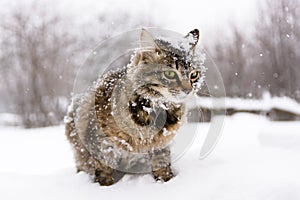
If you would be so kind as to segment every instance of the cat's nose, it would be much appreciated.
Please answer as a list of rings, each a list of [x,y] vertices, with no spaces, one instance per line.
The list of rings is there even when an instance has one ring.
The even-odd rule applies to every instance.
[[[189,88],[184,88],[183,91],[184,93],[189,94],[191,91],[191,89]]]
[[[192,88],[190,84],[188,83],[182,83],[182,91],[187,94],[189,94],[191,92]]]

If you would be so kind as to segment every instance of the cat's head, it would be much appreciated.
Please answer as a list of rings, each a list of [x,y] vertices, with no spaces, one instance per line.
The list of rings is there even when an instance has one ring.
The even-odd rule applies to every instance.
[[[161,94],[165,97],[171,99],[182,99],[188,96],[195,88],[199,86],[199,81],[202,77],[202,73],[201,69],[194,61],[195,49],[199,39],[199,32],[197,29],[193,30],[180,40],[178,41],[170,41],[163,39],[154,38],[148,31],[142,29],[140,37],[140,48],[132,59],[131,68],[132,71],[135,76],[134,79],[138,82],[144,83],[149,88]]]

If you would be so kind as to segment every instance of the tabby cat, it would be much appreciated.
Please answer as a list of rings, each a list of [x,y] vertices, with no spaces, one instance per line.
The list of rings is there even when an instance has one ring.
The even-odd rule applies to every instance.
[[[126,173],[151,172],[156,181],[166,182],[174,176],[171,166],[170,151],[169,146],[177,131],[185,118],[185,105],[184,101],[198,86],[203,77],[199,66],[194,61],[195,48],[199,38],[199,31],[196,29],[188,33],[181,41],[176,43],[162,39],[155,38],[146,30],[142,28],[140,36],[140,47],[135,52],[127,66],[118,70],[109,72],[98,79],[87,93],[79,98],[73,98],[66,117],[66,135],[73,147],[76,161],[77,171],[83,171],[87,173],[97,182],[101,185],[110,185],[116,182]]]

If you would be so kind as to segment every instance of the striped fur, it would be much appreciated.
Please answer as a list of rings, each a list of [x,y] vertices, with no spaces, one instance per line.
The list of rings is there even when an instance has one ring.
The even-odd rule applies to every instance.
[[[141,48],[136,53],[128,66],[119,70],[110,72],[101,77],[85,94],[78,97],[74,97],[66,118],[66,135],[73,147],[76,161],[77,170],[86,172],[97,182],[101,185],[111,185],[121,178],[124,173],[151,172],[156,180],[167,181],[173,177],[169,146],[185,117],[185,106],[182,99],[193,90],[193,80],[189,79],[190,74],[194,69],[191,64],[186,58],[190,52],[180,52],[176,54],[172,51],[168,50],[168,46],[161,41],[156,40],[144,29],[141,34]],[[193,51],[198,39],[197,34],[194,43],[188,51]],[[176,78],[167,79],[166,74],[174,75],[174,71]],[[199,33],[194,30],[193,34]]]

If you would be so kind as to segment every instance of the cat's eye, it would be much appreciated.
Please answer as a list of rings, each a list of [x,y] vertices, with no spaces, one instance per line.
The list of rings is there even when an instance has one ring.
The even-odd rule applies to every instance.
[[[175,79],[176,77],[176,73],[173,71],[164,71],[164,76],[169,79]]]
[[[200,71],[192,71],[190,74],[190,79],[193,80],[197,79],[198,78],[200,73],[198,72]]]

